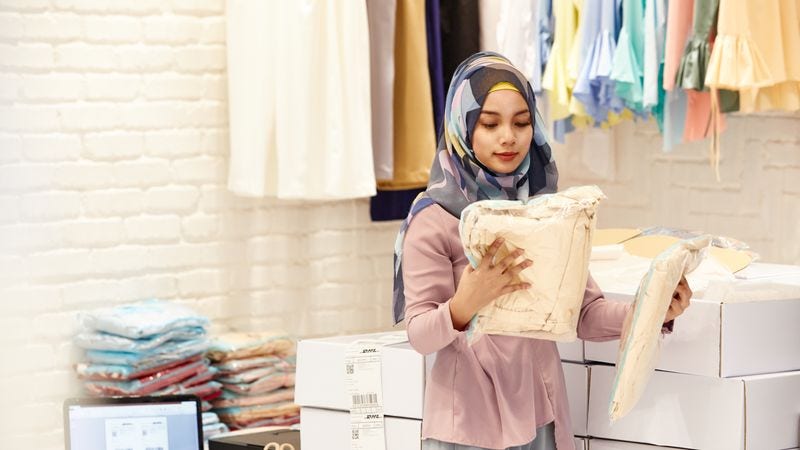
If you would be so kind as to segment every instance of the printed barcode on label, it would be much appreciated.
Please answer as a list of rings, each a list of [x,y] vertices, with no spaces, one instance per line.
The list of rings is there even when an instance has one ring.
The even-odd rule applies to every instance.
[[[354,372],[354,365],[352,364],[346,364],[346,374],[348,375],[352,375]]]
[[[367,394],[352,394],[352,403],[355,405],[374,404],[378,404],[377,393],[369,393]]]
[[[359,431],[358,429],[354,429],[353,431],[352,429],[352,439],[354,440],[358,440],[359,438]]]

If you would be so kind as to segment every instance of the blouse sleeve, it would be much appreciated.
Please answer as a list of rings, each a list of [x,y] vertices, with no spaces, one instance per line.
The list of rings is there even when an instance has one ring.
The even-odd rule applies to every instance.
[[[589,275],[579,318],[577,333],[580,339],[598,342],[619,339],[625,317],[631,305],[626,303],[607,300],[593,278]]]
[[[433,353],[445,347],[454,341],[461,332],[455,329],[450,315],[449,304],[456,289],[449,239],[436,217],[437,212],[432,206],[419,213],[408,228],[403,246],[403,278],[406,303],[405,313],[409,341],[413,348],[423,354]]]

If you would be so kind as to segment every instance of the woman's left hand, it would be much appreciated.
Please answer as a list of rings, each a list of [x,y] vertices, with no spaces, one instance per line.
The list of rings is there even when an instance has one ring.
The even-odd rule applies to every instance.
[[[665,324],[673,320],[684,312],[690,305],[690,300],[692,296],[692,292],[685,277],[682,277],[673,294],[671,302],[664,321]]]

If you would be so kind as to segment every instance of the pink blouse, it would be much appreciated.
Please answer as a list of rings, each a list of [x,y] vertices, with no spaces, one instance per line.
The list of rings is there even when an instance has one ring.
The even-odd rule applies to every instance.
[[[554,422],[557,450],[573,450],[574,444],[565,384],[558,350],[554,342],[542,340],[496,335],[483,335],[470,345],[466,342],[466,333],[454,329],[448,306],[467,262],[459,239],[458,220],[438,205],[433,205],[418,213],[408,229],[403,248],[403,259],[407,330],[411,345],[422,354],[438,353],[426,386],[422,431],[423,439],[431,438],[446,442],[496,449],[526,444],[534,439],[538,427]],[[580,339],[598,341],[618,339],[629,305],[606,300],[591,276],[586,288],[577,331]]]

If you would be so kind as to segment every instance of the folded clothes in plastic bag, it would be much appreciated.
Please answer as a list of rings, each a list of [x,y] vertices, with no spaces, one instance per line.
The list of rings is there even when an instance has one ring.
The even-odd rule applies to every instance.
[[[102,331],[134,339],[140,339],[166,332],[173,329],[188,327],[200,327],[205,328],[209,322],[207,318],[198,314],[189,308],[175,302],[158,300],[154,299],[134,304],[109,307],[81,314],[80,321],[85,329]]]
[[[150,395],[193,395],[204,400],[216,400],[221,393],[222,386],[221,383],[214,381],[208,381],[201,384],[195,384],[190,386],[186,386],[182,383],[168,386]]]
[[[175,367],[140,378],[128,381],[89,381],[84,384],[85,388],[92,394],[100,396],[123,396],[146,395],[153,393],[173,384],[177,384],[184,380],[196,375],[206,370],[207,364],[203,359],[180,366]]]
[[[270,392],[283,387],[290,387],[294,386],[295,378],[295,373],[274,373],[249,383],[223,383],[224,388],[236,393],[251,395],[260,394]]]
[[[471,323],[469,333],[470,342],[479,334],[500,334],[558,341],[571,341],[577,338],[577,323],[587,283],[592,237],[595,227],[597,206],[605,197],[597,186],[579,186],[557,193],[537,196],[525,202],[492,200],[474,202],[463,210],[459,227],[460,237],[467,257],[473,267],[477,267],[488,249],[497,238],[504,238],[505,242],[494,257],[497,262],[516,249],[524,250],[522,258],[533,260],[533,264],[514,276],[512,283],[529,282],[530,288],[513,292],[499,297],[479,311]]]
[[[229,432],[230,430],[227,425],[223,423],[217,422],[218,423],[206,424],[203,425],[203,434],[205,441],[219,434]]]
[[[137,339],[133,339],[105,332],[89,330],[80,332],[74,339],[75,344],[82,348],[89,350],[107,350],[139,353],[151,351],[164,344],[170,341],[182,341],[195,340],[204,337],[206,333],[205,329],[200,327],[184,327],[171,330],[145,338]]]
[[[176,360],[171,360],[163,363],[152,365],[141,365],[137,366],[123,365],[88,363],[80,363],[76,364],[75,368],[79,378],[86,380],[116,380],[121,381],[130,380],[143,377],[158,372],[162,372],[168,369],[178,366],[201,360],[203,355],[198,354],[187,358]]]
[[[266,394],[258,395],[243,395],[229,391],[224,390],[218,399],[212,403],[215,408],[237,407],[251,406],[276,403],[288,401],[294,401],[294,388],[281,388]]]
[[[219,371],[220,375],[227,375],[236,374],[254,369],[265,367],[274,367],[286,371],[294,369],[296,365],[296,355],[289,355],[284,357],[270,356],[264,356],[229,360],[213,364]]]
[[[250,421],[228,421],[229,427],[233,430],[246,428],[267,427],[267,426],[274,427],[278,426],[281,427],[285,427],[297,424],[300,420],[299,414],[290,415],[265,419],[257,419]]]
[[[229,360],[272,355],[281,357],[295,354],[295,341],[282,331],[272,331],[268,332],[235,332],[222,334],[213,338],[208,351],[208,357],[214,362],[224,362]]]
[[[127,365],[135,367],[150,366],[165,364],[171,361],[183,359],[199,354],[204,353],[208,347],[208,341],[204,339],[196,339],[198,340],[170,342],[147,352],[125,352],[105,350],[87,350],[86,355],[87,361],[100,364]]]
[[[283,402],[281,403],[243,407],[219,408],[215,409],[221,420],[225,422],[231,422],[246,423],[261,419],[266,419],[290,415],[299,414],[300,407],[292,402]]]
[[[218,381],[225,383],[234,383],[238,384],[243,383],[250,383],[257,380],[277,372],[280,373],[286,372],[273,366],[271,367],[264,367],[253,369],[238,373],[222,376],[218,376]]]
[[[696,269],[707,253],[711,240],[711,236],[701,236],[675,243],[653,260],[649,270],[642,280],[636,293],[633,305],[626,317],[621,335],[615,379],[613,386],[609,408],[609,415],[612,421],[621,418],[633,408],[641,396],[657,362],[659,351],[659,344],[664,321],[675,291],[682,277]]]
[[[220,421],[218,415],[214,412],[206,412],[202,413],[202,424],[204,425],[208,425],[221,422]]]

